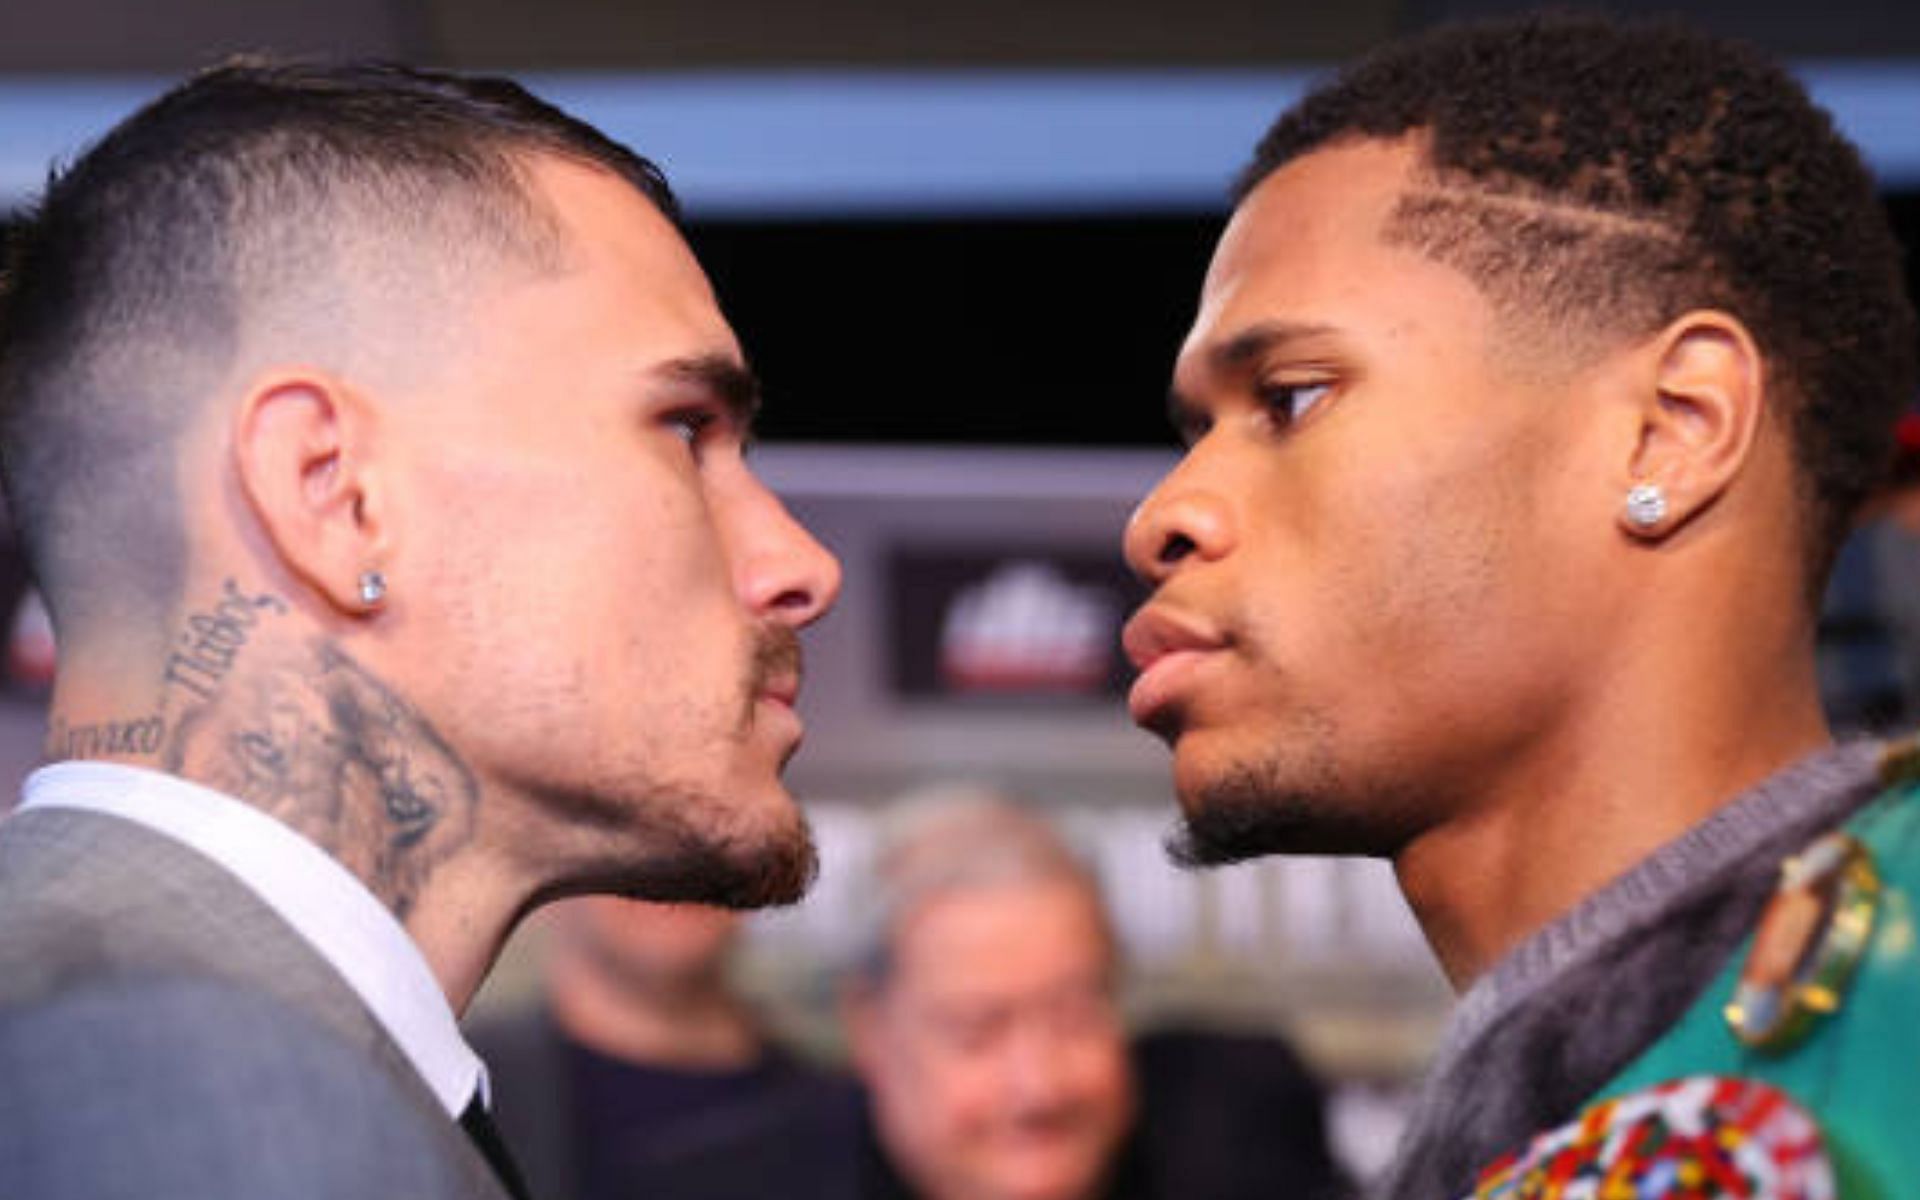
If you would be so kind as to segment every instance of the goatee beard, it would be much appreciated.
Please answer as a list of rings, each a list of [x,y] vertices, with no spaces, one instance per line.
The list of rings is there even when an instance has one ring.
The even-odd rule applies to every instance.
[[[799,809],[788,801],[783,821],[775,828],[760,830],[749,839],[725,836],[686,821],[676,821],[671,828],[658,829],[659,850],[627,874],[617,890],[634,898],[667,903],[697,903],[742,910],[791,904],[803,898],[817,875],[818,857],[810,829]],[[695,796],[679,799],[683,812],[700,813],[704,802]]]
[[[1221,866],[1275,854],[1391,856],[1402,840],[1390,819],[1396,805],[1357,803],[1340,788],[1330,765],[1324,766],[1308,781],[1289,777],[1275,764],[1238,765],[1185,799],[1181,822],[1165,839],[1165,850],[1175,864],[1189,869]]]

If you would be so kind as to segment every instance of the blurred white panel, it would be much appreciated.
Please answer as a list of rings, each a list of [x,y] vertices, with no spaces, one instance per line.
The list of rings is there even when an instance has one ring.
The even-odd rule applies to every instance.
[[[1166,858],[1159,838],[1165,822],[1155,813],[1121,811],[1101,814],[1097,824],[1096,860],[1116,927],[1130,961],[1142,967],[1166,966],[1191,954],[1200,938],[1199,882],[1175,869]]]
[[[1212,895],[1215,945],[1221,955],[1245,961],[1269,955],[1273,950],[1269,913],[1269,888],[1279,864],[1271,862],[1241,864],[1213,871],[1207,877]]]
[[[1277,863],[1278,899],[1275,907],[1286,961],[1310,965],[1322,965],[1339,960],[1350,952],[1343,931],[1341,862],[1329,858],[1288,858]]]
[[[1398,887],[1390,865],[1383,860],[1351,859],[1342,861],[1347,883],[1346,896],[1347,916],[1356,947],[1367,959],[1385,966],[1403,965],[1416,966],[1429,962],[1432,954]]]
[[[662,164],[694,217],[782,217],[1221,210],[1228,181],[1277,114],[1301,95],[1311,76],[1303,69],[1250,70],[763,71],[636,74],[552,73],[528,79],[536,90]],[[0,80],[0,204],[38,189],[50,162],[71,154],[168,82],[152,78]],[[1808,63],[1800,72],[1891,187],[1920,186],[1920,63]]]

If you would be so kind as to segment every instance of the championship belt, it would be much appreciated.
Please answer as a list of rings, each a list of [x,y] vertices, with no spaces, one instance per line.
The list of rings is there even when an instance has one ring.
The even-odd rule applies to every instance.
[[[1524,1150],[1496,1161],[1483,1171],[1472,1195],[1475,1200],[1637,1200],[1643,1198],[1749,1197],[1770,1200],[1834,1200],[1838,1192],[1817,1124],[1786,1092],[1752,1080],[1696,1075],[1596,1103],[1570,1123],[1536,1137]]]
[[[1920,962],[1920,738],[1888,747],[1882,765],[1883,793],[1838,828],[1819,837],[1781,865],[1777,889],[1751,936],[1689,1011],[1608,1084],[1572,1123],[1548,1132],[1482,1171],[1475,1197],[1588,1197],[1611,1200],[1645,1197],[1844,1197],[1848,1200],[1909,1200],[1920,1192]]]

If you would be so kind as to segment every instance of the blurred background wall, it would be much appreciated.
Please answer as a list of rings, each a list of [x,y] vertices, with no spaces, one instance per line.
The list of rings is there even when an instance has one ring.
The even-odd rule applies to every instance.
[[[1418,1070],[1448,998],[1383,866],[1286,860],[1189,877],[1168,866],[1157,845],[1172,816],[1163,751],[1125,721],[1115,631],[1136,594],[1117,561],[1118,533],[1132,504],[1173,459],[1161,394],[1224,212],[1224,185],[1264,126],[1317,73],[1389,36],[1448,18],[1517,10],[1504,0],[1350,0],[1338,5],[1217,0],[852,0],[58,0],[0,0],[0,208],[27,199],[48,167],[179,73],[236,51],[363,55],[510,72],[661,162],[685,199],[691,237],[768,388],[762,471],[847,562],[846,599],[810,640],[809,743],[791,772],[820,829],[826,873],[804,906],[760,920],[744,973],[778,1025],[832,1052],[824,973],[860,888],[854,871],[880,804],[911,785],[959,775],[1003,783],[1054,807],[1102,870],[1136,971],[1135,1012],[1288,1029],[1320,1067],[1350,1083],[1350,1120],[1366,1124],[1371,1095]],[[1703,25],[1755,40],[1791,60],[1869,153],[1908,245],[1920,234],[1920,8],[1865,0],[1613,3],[1614,11],[1682,11]],[[0,605],[15,613],[10,699],[0,706],[0,790],[32,765],[46,650],[17,566],[0,557]],[[538,951],[538,931],[521,940],[482,1005],[516,1004]]]
[[[1341,4],[1236,0],[967,0],[895,0],[884,7],[851,0],[543,0],[168,0],[161,4],[122,0],[11,0],[0,8],[8,35],[0,43],[0,70],[24,72],[176,71],[238,49],[385,55],[452,66],[514,69],[673,70],[716,68],[1179,65],[1197,67],[1264,66],[1345,58],[1392,34],[1448,18],[1514,11],[1527,6],[1512,0],[1349,0]],[[1607,6],[1619,12],[1674,12],[1795,57],[1920,54],[1920,11],[1870,0],[1833,0],[1816,6],[1790,0],[1628,0]]]

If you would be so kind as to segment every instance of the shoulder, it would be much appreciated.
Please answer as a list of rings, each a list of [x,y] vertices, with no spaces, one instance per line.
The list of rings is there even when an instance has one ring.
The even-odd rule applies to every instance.
[[[1920,1145],[1909,1136],[1909,1116],[1920,1099],[1920,1079],[1909,1066],[1920,1054],[1920,960],[1913,952],[1920,892],[1920,800],[1911,753],[1889,754],[1884,792],[1837,827],[1817,837],[1781,863],[1776,893],[1744,945],[1690,1009],[1601,1093],[1606,1098],[1649,1103],[1682,1080],[1704,1076],[1767,1085],[1803,1107],[1827,1146],[1844,1195],[1882,1196],[1894,1182],[1920,1177]]]
[[[1173,1194],[1196,1196],[1337,1195],[1347,1190],[1330,1153],[1321,1086],[1283,1038],[1262,1032],[1172,1028],[1143,1033],[1132,1045],[1142,1108],[1126,1161],[1137,1188],[1150,1195]]]
[[[768,1194],[772,1181],[778,1181],[782,1200],[840,1200],[865,1194],[859,1183],[865,1132],[864,1094],[852,1080],[830,1072],[798,1069],[778,1080],[751,1103],[732,1107],[685,1131],[676,1146],[628,1161],[636,1178],[644,1176],[651,1185],[648,1193],[685,1200],[720,1200]]]
[[[460,1134],[445,1114],[425,1109],[383,1067],[316,1023],[269,996],[230,983],[184,976],[148,975],[102,978],[70,987],[38,1004],[0,1012],[0,1166],[0,1193],[58,1200],[272,1195],[297,1200],[386,1194],[428,1197],[482,1196],[461,1153]]]

